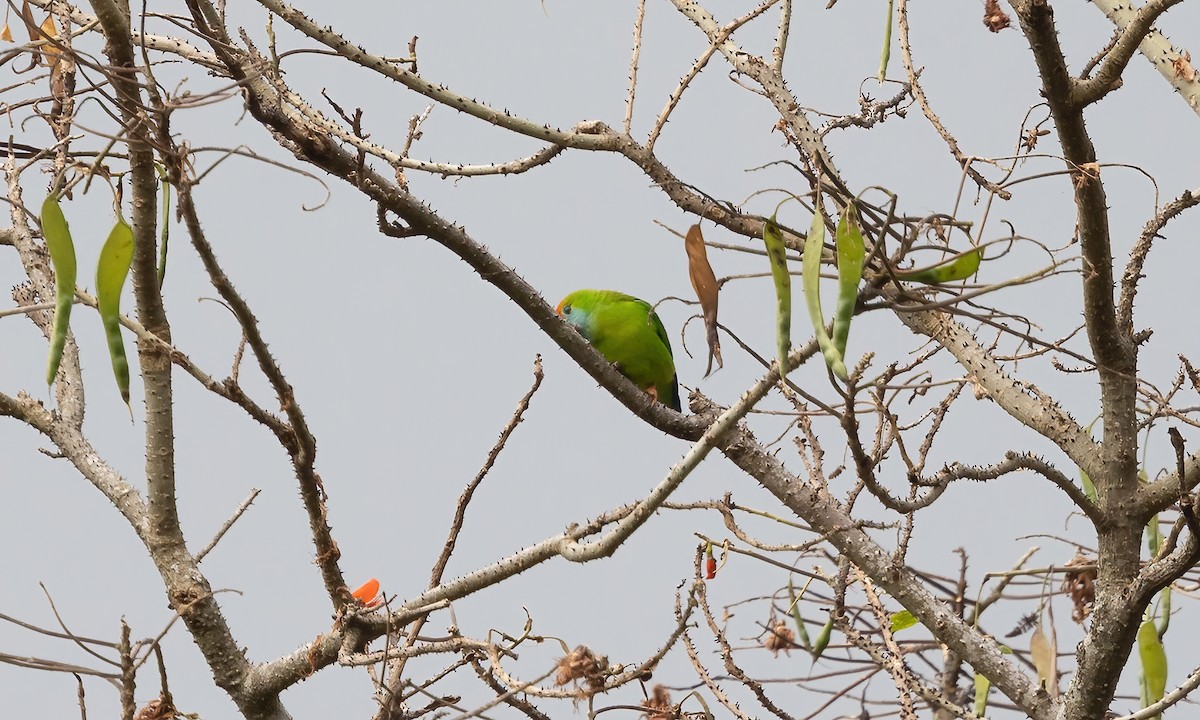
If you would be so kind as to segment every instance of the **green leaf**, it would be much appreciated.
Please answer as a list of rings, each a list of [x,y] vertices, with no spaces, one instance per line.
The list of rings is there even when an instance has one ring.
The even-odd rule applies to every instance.
[[[973,714],[981,718],[985,717],[990,689],[990,680],[981,674],[977,672],[974,675],[975,700]]]
[[[771,268],[777,299],[777,339],[780,374],[782,380],[788,374],[787,359],[790,348],[791,308],[792,302],[790,276],[788,272],[783,238],[776,221],[777,216],[773,215],[764,225],[764,240]]]
[[[848,376],[842,357],[825,328],[820,295],[820,263],[823,249],[825,233],[824,217],[818,206],[805,244],[802,259],[802,286],[815,335],[827,364],[837,377],[846,380]]]
[[[96,283],[97,305],[107,339],[114,375],[122,398],[129,407],[129,387],[130,375],[119,324],[121,293],[130,268],[134,241],[132,229],[120,215],[101,250],[97,266]]]
[[[892,634],[918,624],[918,620],[912,613],[907,610],[902,610],[894,613],[890,617],[890,629]]]
[[[846,207],[838,223],[835,240],[836,244],[839,284],[837,303],[832,329],[832,341],[840,356],[844,358],[851,322],[857,302],[859,286],[862,276],[865,259],[865,246],[855,205],[852,201]]]
[[[77,270],[76,255],[69,227],[56,195],[52,194],[43,203],[41,216],[42,230],[55,274],[55,315],[51,334],[47,373],[47,384],[52,386],[60,364],[69,328],[69,320],[74,298]]]
[[[920,270],[896,271],[897,278],[927,284],[938,284],[964,280],[975,274],[978,270],[981,260],[979,248],[975,248],[957,255],[952,259],[933,267]]]
[[[1141,684],[1142,693],[1141,698],[1143,708],[1160,701],[1165,693],[1167,669],[1167,660],[1164,648],[1154,623],[1153,619],[1146,619],[1140,624],[1137,635],[1138,651],[1142,667]],[[1156,720],[1161,716],[1155,715],[1149,720]]]

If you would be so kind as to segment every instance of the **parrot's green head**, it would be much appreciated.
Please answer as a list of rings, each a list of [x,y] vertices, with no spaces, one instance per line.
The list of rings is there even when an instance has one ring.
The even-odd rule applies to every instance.
[[[565,296],[556,307],[556,313],[577,330],[585,338],[589,338],[589,330],[591,322],[591,313],[595,306],[598,299],[596,291],[586,290],[578,290]]]

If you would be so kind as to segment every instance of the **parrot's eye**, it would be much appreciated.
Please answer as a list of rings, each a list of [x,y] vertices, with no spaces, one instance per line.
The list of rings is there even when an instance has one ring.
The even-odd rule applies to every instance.
[[[572,310],[571,304],[570,306],[569,304],[562,307],[562,313],[564,317],[571,314]]]

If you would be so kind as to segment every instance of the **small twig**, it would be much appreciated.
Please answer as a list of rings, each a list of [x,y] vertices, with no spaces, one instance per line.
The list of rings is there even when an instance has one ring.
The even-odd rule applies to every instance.
[[[890,657],[898,659],[903,657],[902,651],[896,643],[890,627],[889,617],[880,600],[869,577],[859,569],[855,567],[855,573],[879,624],[879,628],[885,651]],[[901,663],[888,663],[885,668],[892,677],[898,692],[898,700],[900,704],[900,717],[906,720],[915,720],[917,716],[913,704],[912,695],[921,691],[911,672],[904,672],[907,668]]]
[[[1164,710],[1187,698],[1196,689],[1200,686],[1200,668],[1196,668],[1184,682],[1167,694],[1160,700],[1134,713],[1116,718],[1115,720],[1147,720],[1158,717]]]
[[[723,45],[737,29],[756,18],[772,6],[778,0],[767,0],[748,13],[730,22],[711,35],[709,48],[701,54],[681,80],[669,98],[666,105],[657,118],[648,138],[645,149],[646,153],[652,153],[655,143],[665,126],[670,115],[678,104],[684,91],[704,67],[716,51],[721,50]]]
[[[626,101],[624,124],[624,133],[630,136],[631,130],[641,47],[645,14],[645,0],[639,0],[633,30],[633,47],[630,65],[629,86]]]
[[[206,546],[196,553],[195,557],[195,561],[198,565],[207,554],[213,550],[217,544],[248,508],[262,491],[256,488],[251,491],[234,512],[222,525],[214,536]]]
[[[631,535],[648,520],[703,460],[713,448],[718,440],[737,425],[765,395],[774,384],[767,385],[761,380],[711,423],[701,437],[658,485],[624,518],[606,535],[596,540],[584,543],[574,540],[567,540],[558,552],[566,559],[575,562],[584,562],[611,555]],[[774,380],[778,379],[778,371],[771,371],[765,377]]]
[[[919,79],[919,73],[914,65],[909,35],[908,5],[907,0],[898,0],[897,7],[899,38],[902,62],[905,69],[913,97],[930,123],[942,138],[953,156],[976,184],[1006,200],[1011,199],[1011,193],[988,180],[977,171],[960,148],[956,139],[943,124],[930,105]]]
[[[87,713],[86,709],[84,684],[80,675],[76,673],[72,673],[77,681],[77,697],[81,715],[81,720],[87,720]]]
[[[697,578],[694,585],[694,601],[700,609],[708,627],[720,649],[720,655],[727,671],[753,693],[761,706],[781,720],[794,720],[792,716],[774,703],[766,693],[761,683],[752,678],[734,661],[733,652],[724,629],[717,623],[707,599],[707,586],[700,578],[700,555],[698,552],[694,564]],[[696,669],[703,674],[703,668],[689,651],[689,658]],[[725,700],[720,700],[728,709],[732,709]],[[714,684],[705,683],[715,693]],[[738,718],[746,718],[745,714],[737,713]]]
[[[1176,454],[1177,473],[1179,480],[1179,501],[1180,512],[1189,528],[1194,536],[1200,536],[1200,523],[1197,518],[1193,504],[1193,498],[1187,486],[1186,473],[1186,459],[1184,439],[1176,427],[1169,427],[1168,434]]]
[[[148,640],[139,641],[139,648],[149,648],[141,658],[136,662],[135,669],[139,669],[148,661],[152,654],[177,621],[181,619],[182,613],[189,609],[190,605],[179,608],[176,608],[174,613],[160,632],[154,637]],[[214,596],[217,594],[225,592],[231,592],[241,595],[241,591],[230,588],[216,589],[204,597]]]
[[[457,503],[453,520],[443,550],[431,572],[430,587],[436,587],[441,581],[444,570],[456,545],[458,535],[463,527],[467,506],[471,501],[475,492],[492,467],[511,436],[521,422],[533,396],[538,390],[544,378],[541,355],[537,354],[533,366],[534,381],[531,387],[519,401],[509,421],[502,429],[496,443],[489,452],[482,467],[464,490]]]
[[[433,110],[434,105],[430,104],[419,114],[410,117],[408,130],[405,141],[400,152],[400,157],[404,159],[409,157],[413,144],[422,137],[421,126]],[[407,189],[407,178],[402,167],[397,172],[397,182],[401,188]],[[365,150],[360,148],[360,158]]]
[[[533,720],[550,720],[549,716],[544,713],[526,699],[518,695],[510,694],[507,688],[498,681],[494,676],[477,658],[467,658],[479,678],[490,688],[499,695],[503,695],[505,703],[513,707]]]
[[[1002,597],[1004,591],[1024,565],[1040,548],[1033,546],[1024,553],[1014,565],[1012,570],[1007,574],[985,574],[980,583],[980,592],[990,577],[1000,577],[1000,581],[987,597],[976,600],[968,618],[969,623],[977,628],[979,619],[983,611],[996,602]]]
[[[172,696],[169,690],[167,673],[164,658],[160,644],[156,642],[153,646],[154,653],[159,671],[161,685],[160,696],[163,701],[173,706]]]
[[[71,639],[74,643],[90,655],[104,662],[114,666],[120,667],[122,663],[111,660],[92,650],[65,625],[49,592],[44,583],[38,582],[45,595],[55,617],[67,638]]]
[[[22,315],[37,311],[54,309],[57,303],[51,302],[47,302],[7,309],[0,310],[0,318],[8,316]]]
[[[62,633],[60,633],[33,625],[4,614],[0,612],[0,621],[6,621],[37,633],[62,639],[71,639],[77,642],[81,642],[98,645],[114,649],[118,646],[116,643],[109,641]]]
[[[476,491],[492,467],[514,431],[521,422],[532,398],[545,378],[540,354],[535,356],[533,372],[534,378],[532,386],[520,400],[510,419],[501,431],[497,441],[489,452],[482,467],[460,495],[444,547],[432,569],[429,588],[435,588],[441,583],[445,569],[456,546],[458,537],[464,524],[466,510]],[[380,699],[380,709],[377,715],[385,717],[394,702],[401,697],[399,690],[403,680],[403,673],[408,655],[397,655],[388,675],[387,684],[381,690],[387,699]],[[410,649],[415,643],[428,615],[420,617],[408,633],[402,651]]]
[[[0,663],[42,671],[57,672],[66,672],[74,674],[97,677],[107,680],[119,689],[119,683],[120,675],[82,666],[28,656],[18,656],[0,652]]]
[[[750,716],[743,712],[736,703],[732,701],[712,676],[701,660],[698,652],[689,634],[685,632],[683,636],[685,652],[696,674],[704,685],[723,706],[731,713],[731,717],[741,720],[751,720]]]
[[[542,675],[532,680],[517,684],[511,687],[507,691],[472,711],[455,716],[450,720],[467,720],[471,718],[478,717],[488,710],[504,702],[509,698],[529,691],[536,688],[537,684],[557,673],[557,668],[553,667]]]
[[[326,591],[335,609],[343,607],[350,599],[339,563],[340,553],[327,520],[326,493],[316,468],[317,443],[293,390],[279,364],[272,355],[259,327],[258,320],[219,263],[202,227],[190,188],[184,183],[178,189],[178,206],[194,248],[200,257],[211,283],[221,297],[232,309],[262,372],[275,392],[282,413],[287,419],[286,427],[272,428],[290,457],[309,520],[311,533],[316,552],[316,559]]]
[[[1160,233],[1169,222],[1187,210],[1200,204],[1200,187],[1190,190],[1186,190],[1177,197],[1169,202],[1146,223],[1130,251],[1130,259],[1125,268],[1121,282],[1121,292],[1118,307],[1118,321],[1125,332],[1133,333],[1133,308],[1144,266],[1155,240],[1160,237]]]

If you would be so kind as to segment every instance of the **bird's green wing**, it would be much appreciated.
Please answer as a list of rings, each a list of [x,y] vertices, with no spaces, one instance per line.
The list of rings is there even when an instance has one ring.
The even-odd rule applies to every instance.
[[[659,339],[661,339],[669,354],[673,357],[673,353],[667,330],[655,312],[649,308],[649,318]]]
[[[620,293],[612,293],[619,296],[620,300],[627,301],[635,304],[648,316],[648,321],[654,329],[656,336],[660,339],[667,350],[669,355],[673,358],[673,353],[667,330],[649,302],[636,297]]]

